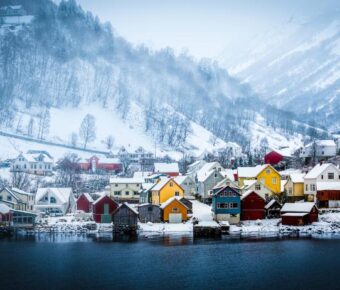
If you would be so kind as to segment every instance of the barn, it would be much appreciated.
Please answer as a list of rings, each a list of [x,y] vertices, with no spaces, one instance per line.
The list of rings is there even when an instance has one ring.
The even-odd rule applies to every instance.
[[[161,213],[160,206],[158,205],[154,205],[150,203],[143,203],[145,204],[140,204],[138,207],[139,218],[140,222],[145,223],[149,222],[156,223],[160,223],[161,221]]]
[[[77,200],[77,210],[81,210],[85,212],[86,213],[88,213],[92,211],[93,203],[94,201],[91,196],[87,193],[82,193]]]
[[[248,190],[250,191],[245,192],[241,197],[241,220],[251,220],[264,219],[265,215],[265,199],[254,191]]]
[[[281,210],[282,223],[283,225],[287,225],[300,226],[310,224],[317,221],[318,219],[318,209],[315,204],[316,203],[310,202],[304,202],[300,203],[285,203]]]
[[[128,229],[132,229],[136,230],[137,229],[138,217],[138,212],[127,203],[125,202],[119,206],[112,214],[112,221],[115,229],[123,230]]]
[[[103,195],[103,196],[93,202],[92,210],[93,214],[93,218],[96,223],[110,223],[111,221],[111,216],[113,212],[117,209],[119,205],[112,199],[108,196],[107,195]]]

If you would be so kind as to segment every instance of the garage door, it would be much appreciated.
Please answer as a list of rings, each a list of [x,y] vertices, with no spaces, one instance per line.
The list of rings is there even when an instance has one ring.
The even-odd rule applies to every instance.
[[[173,213],[169,214],[169,222],[172,223],[181,223],[182,221],[182,214],[180,213]]]

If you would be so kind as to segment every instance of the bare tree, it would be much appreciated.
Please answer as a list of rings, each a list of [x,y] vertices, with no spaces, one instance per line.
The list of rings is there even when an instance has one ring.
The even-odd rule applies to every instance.
[[[124,174],[127,174],[129,169],[130,163],[131,165],[131,160],[128,156],[124,155],[120,157],[120,159],[122,166],[122,170]]]
[[[79,132],[79,135],[83,141],[84,145],[84,148],[86,148],[88,143],[89,143],[95,140],[96,136],[96,134],[95,119],[93,115],[87,114],[84,118],[81,124]]]
[[[56,183],[61,186],[70,187],[71,187],[76,191],[81,181],[80,172],[80,168],[79,163],[80,159],[77,155],[72,153],[65,156],[63,159],[59,160],[58,165],[58,174],[56,179]]]
[[[50,115],[49,108],[46,107],[46,108],[41,111],[38,116],[39,120],[38,127],[38,139],[44,139],[48,133],[49,132],[50,122]]]
[[[34,132],[34,126],[35,122],[34,124],[34,119],[31,117],[27,126],[27,135],[29,136],[33,136]]]
[[[105,142],[106,148],[109,150],[111,150],[113,146],[114,142],[114,137],[111,135],[110,135],[106,138]]]
[[[11,186],[23,190],[28,190],[30,186],[30,179],[28,174],[24,172],[20,171],[13,171],[11,174]]]

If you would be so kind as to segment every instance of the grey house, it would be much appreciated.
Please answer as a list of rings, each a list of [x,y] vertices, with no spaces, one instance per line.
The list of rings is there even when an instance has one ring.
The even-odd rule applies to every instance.
[[[137,228],[138,216],[138,212],[127,203],[123,203],[114,211],[112,215],[112,219],[113,225],[115,230],[136,229]]]
[[[223,175],[219,171],[215,170],[212,170],[201,176],[197,176],[197,193],[204,199],[209,198],[212,190],[215,186],[217,184],[224,179]]]
[[[160,223],[161,221],[161,211],[159,205],[156,205],[148,203],[145,203],[138,206],[138,208],[139,218],[140,222],[145,223],[149,222],[156,223]]]

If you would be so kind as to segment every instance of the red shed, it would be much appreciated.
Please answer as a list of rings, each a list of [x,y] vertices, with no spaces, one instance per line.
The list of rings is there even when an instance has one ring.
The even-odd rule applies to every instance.
[[[274,165],[278,164],[283,161],[286,160],[288,160],[292,158],[291,154],[288,149],[284,149],[280,150],[274,150],[266,154],[264,158],[265,164],[269,164]]]
[[[250,190],[246,192],[241,196],[241,220],[251,220],[264,219],[265,215],[265,199],[255,192]]]
[[[318,221],[318,209],[315,204],[316,203],[310,202],[300,202],[296,203],[285,203],[281,210],[282,224],[285,225],[290,225],[299,226],[313,223],[314,222]]]
[[[317,199],[319,202],[319,207],[323,207],[332,208],[340,207],[340,182],[319,182],[321,183],[317,183]]]
[[[119,159],[114,158],[110,158],[102,157],[104,158],[99,158],[96,156],[92,156],[91,158],[84,160],[80,161],[79,164],[80,169],[83,170],[96,172],[98,170],[108,171],[119,172],[122,170],[122,165]]]
[[[105,195],[93,202],[93,210],[92,208],[93,213],[93,217],[96,223],[110,223],[111,221],[111,216],[114,211],[119,207],[118,203],[113,200],[113,199],[106,195]]]
[[[92,211],[92,206],[94,201],[93,200],[91,196],[87,193],[82,193],[77,200],[77,209],[80,210],[84,211],[84,212],[88,213]]]

